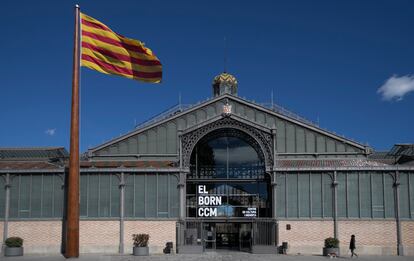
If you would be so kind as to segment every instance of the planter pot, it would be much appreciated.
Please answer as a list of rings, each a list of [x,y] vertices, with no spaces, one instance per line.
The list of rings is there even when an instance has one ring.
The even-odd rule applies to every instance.
[[[23,247],[7,247],[6,245],[4,255],[7,256],[23,256]]]
[[[133,247],[133,255],[136,256],[148,256],[149,254],[149,247]]]
[[[339,256],[339,248],[323,248],[323,256],[334,255]]]

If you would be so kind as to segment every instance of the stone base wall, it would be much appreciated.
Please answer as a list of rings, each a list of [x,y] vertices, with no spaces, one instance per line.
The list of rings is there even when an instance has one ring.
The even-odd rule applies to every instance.
[[[17,236],[23,238],[23,245],[25,253],[61,253],[62,229],[62,221],[10,221],[9,224],[8,237]]]
[[[119,233],[120,225],[119,221],[80,221],[80,253],[117,253],[119,250]]]
[[[404,250],[404,253],[405,255],[414,256],[414,221],[402,221],[401,224],[402,238],[402,242]]]
[[[360,255],[397,255],[396,221],[358,220],[340,220],[338,225],[341,255],[345,256],[349,255],[349,241],[352,234],[356,235],[356,252]],[[279,221],[279,245],[287,241],[289,245],[288,254],[312,254],[321,255],[325,237],[333,237],[333,221],[313,221]],[[10,221],[8,237],[16,236],[23,237],[25,253],[57,254],[61,252],[62,232],[62,221],[50,220],[48,221]],[[111,221],[81,220],[80,225],[80,253],[119,253],[119,221]],[[124,222],[124,249],[126,254],[132,253],[132,234],[146,233],[150,235],[149,245],[151,254],[162,253],[166,243],[172,241],[176,250],[176,221],[138,221],[129,220]],[[401,226],[404,255],[414,255],[414,221],[402,221]],[[0,222],[0,240],[2,240],[3,222]],[[289,223],[291,230],[286,230]]]
[[[125,249],[125,253],[132,253],[132,235],[135,234],[143,234],[141,233],[149,234],[149,248],[150,254],[156,254],[154,253],[162,254],[167,242],[173,242],[174,249],[176,249],[176,221],[125,221],[124,238]]]
[[[350,255],[349,242],[352,234],[356,235],[356,252],[360,255],[397,255],[397,245],[396,222],[391,220],[340,220],[338,223],[338,235],[340,242],[340,251],[342,256]],[[325,238],[334,236],[333,225],[333,221],[310,221],[306,220],[298,221],[283,221],[279,221],[279,246],[284,242],[288,242],[289,248],[287,254],[322,254],[322,250]],[[401,221],[402,243],[405,256],[414,256],[414,221]],[[292,229],[287,230],[288,223]]]
[[[24,252],[30,254],[30,253],[45,254],[57,254],[61,253],[62,241],[62,221],[11,221],[9,224],[9,231],[8,236],[18,236],[24,239]],[[118,253],[119,249],[120,224],[119,221],[110,221],[82,220],[80,223],[80,253]],[[176,243],[175,237],[176,221],[125,221],[124,226],[124,247],[125,253],[132,253],[132,234],[145,233],[150,235],[149,245],[150,249],[150,254],[158,254],[163,252],[166,242],[173,242],[175,249]],[[3,222],[0,222],[0,236],[2,241]]]
[[[356,239],[356,253],[363,255],[397,255],[396,221],[372,221],[374,220],[360,221],[338,221],[339,236],[341,252],[342,255],[350,254],[349,248],[349,244],[352,234],[354,234]]]
[[[321,255],[324,242],[325,238],[333,236],[333,221],[279,221],[279,246],[284,242],[288,242],[289,247],[287,251],[288,254],[310,254]],[[290,225],[291,230],[287,230],[287,225]]]

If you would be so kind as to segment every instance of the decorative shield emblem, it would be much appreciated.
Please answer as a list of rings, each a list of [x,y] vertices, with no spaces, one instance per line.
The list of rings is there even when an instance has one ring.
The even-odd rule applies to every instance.
[[[223,114],[228,115],[230,115],[232,112],[232,105],[228,104],[224,104],[226,105],[223,105]]]

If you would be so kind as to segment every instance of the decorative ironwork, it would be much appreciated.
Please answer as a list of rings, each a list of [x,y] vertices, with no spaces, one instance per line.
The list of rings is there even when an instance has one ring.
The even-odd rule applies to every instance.
[[[233,95],[237,95],[238,82],[236,78],[232,75],[224,72],[214,78],[212,85],[213,85],[213,93],[214,97],[225,94],[225,93],[229,93]]]
[[[213,135],[222,136],[224,132],[219,131],[215,132],[213,131],[224,129],[227,131],[224,133],[236,137],[242,137],[253,146],[264,161],[267,170],[273,166],[273,150],[272,146],[273,142],[271,134],[235,120],[229,117],[226,117],[197,129],[191,132],[185,133],[182,137],[183,168],[190,169],[190,161],[191,155],[196,144],[206,135]]]
[[[190,173],[188,177],[190,179],[212,179],[216,177],[223,177],[231,179],[233,178],[242,179],[265,179],[264,167],[263,165],[257,164],[256,166],[242,167],[238,167],[228,168],[224,167],[208,166],[198,167],[198,170],[196,172],[196,166],[191,164],[190,169]]]

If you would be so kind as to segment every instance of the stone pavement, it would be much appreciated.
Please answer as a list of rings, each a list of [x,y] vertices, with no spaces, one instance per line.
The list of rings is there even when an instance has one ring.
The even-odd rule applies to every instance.
[[[77,259],[70,259],[68,260],[79,261],[246,261],[244,260],[253,261],[301,261],[326,261],[331,259],[329,258],[321,256],[289,255],[264,255],[235,252],[214,252],[210,253],[205,253],[201,255],[188,254],[174,255],[153,255],[146,257],[137,257],[130,255],[91,254],[83,254]],[[22,257],[0,257],[0,260],[5,261],[62,261],[67,260],[63,256],[41,255],[36,255],[26,255]],[[356,258],[356,261],[389,261],[393,260],[400,261],[414,261],[414,256],[408,256],[402,257],[396,256],[363,256]],[[349,256],[336,258],[339,260],[352,260]]]

